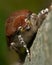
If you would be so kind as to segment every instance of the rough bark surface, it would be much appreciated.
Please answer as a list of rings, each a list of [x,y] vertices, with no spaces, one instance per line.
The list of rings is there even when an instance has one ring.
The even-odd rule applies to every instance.
[[[43,23],[38,30],[36,37],[30,50],[31,50],[31,59],[30,63],[27,56],[23,65],[52,65],[52,10],[48,15],[46,19],[45,19]]]

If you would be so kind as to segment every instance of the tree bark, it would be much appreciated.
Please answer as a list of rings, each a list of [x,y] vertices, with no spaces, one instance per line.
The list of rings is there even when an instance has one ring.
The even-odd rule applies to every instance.
[[[43,22],[43,23],[38,30],[36,37],[31,48],[30,47],[31,53],[31,61],[28,60],[28,58],[27,56],[23,65],[52,65],[52,11],[50,12],[49,12],[48,16],[46,18]]]

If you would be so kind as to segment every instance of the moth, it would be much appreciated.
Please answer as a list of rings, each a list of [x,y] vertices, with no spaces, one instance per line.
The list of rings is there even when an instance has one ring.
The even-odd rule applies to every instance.
[[[31,55],[30,50],[30,48],[34,39],[36,36],[37,31],[40,26],[45,18],[46,18],[46,16],[48,13],[49,9],[47,8],[41,11],[41,12],[37,14],[31,11],[27,10],[20,10],[13,13],[8,17],[5,23],[6,37],[7,41],[7,45],[10,50],[12,49],[15,50],[15,53],[16,51],[19,55],[21,63],[22,62],[23,62],[25,58],[24,55],[26,56],[27,54],[30,61],[31,60],[30,55]],[[25,51],[23,54],[21,51],[22,48],[26,49],[25,50]]]

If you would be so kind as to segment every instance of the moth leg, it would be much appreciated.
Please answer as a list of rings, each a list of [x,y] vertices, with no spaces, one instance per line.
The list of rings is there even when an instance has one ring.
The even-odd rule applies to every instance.
[[[19,38],[20,43],[26,50],[29,60],[30,61],[31,60],[30,55],[31,57],[30,51],[27,47],[26,43],[24,41],[22,36],[20,35],[18,35],[18,40]]]
[[[11,42],[10,45],[11,43],[10,48],[10,49],[14,49],[17,53],[20,53],[19,49],[16,44],[15,42]]]

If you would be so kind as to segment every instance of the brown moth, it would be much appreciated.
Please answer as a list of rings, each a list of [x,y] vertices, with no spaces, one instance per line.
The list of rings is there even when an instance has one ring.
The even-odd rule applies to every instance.
[[[15,12],[10,15],[6,21],[5,28],[6,26],[6,32],[7,44],[9,48],[10,49],[14,49],[19,55],[21,61],[24,61],[25,57],[23,59],[23,57],[26,52],[27,56],[28,54],[29,60],[31,60],[30,57],[30,48],[32,44],[34,37],[36,37],[36,34],[38,29],[42,23],[43,21],[46,17],[48,13],[49,9],[47,8],[43,10],[37,15],[36,13],[35,13],[28,10],[22,10]],[[25,53],[24,53],[21,52],[21,48],[24,48],[25,49]]]

